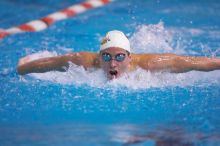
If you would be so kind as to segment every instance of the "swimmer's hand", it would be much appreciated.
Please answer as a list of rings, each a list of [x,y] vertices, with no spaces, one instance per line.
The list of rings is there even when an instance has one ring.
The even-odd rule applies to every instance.
[[[18,66],[22,66],[23,65],[31,62],[35,60],[40,60],[38,59],[53,57],[54,57],[58,55],[52,52],[45,51],[41,51],[43,52],[34,53],[26,56],[20,59],[18,63]]]
[[[30,56],[26,56],[26,57],[21,58],[18,63],[18,66],[21,66],[30,62],[34,60],[33,59],[32,60]]]
[[[42,58],[35,58],[31,55],[24,57],[20,59],[18,63],[17,70],[18,74],[22,75],[30,73],[43,73],[45,72],[54,70],[59,71],[64,71],[67,69],[64,67],[68,67],[68,60],[66,60],[65,56],[58,56]]]
[[[41,73],[49,71],[66,71],[69,66],[69,62],[71,62],[77,65],[82,66],[86,69],[90,67],[99,67],[98,63],[95,62],[98,60],[98,54],[96,53],[84,52],[80,52],[78,53],[69,53],[64,55],[58,56],[47,57],[43,56],[40,57],[33,54],[22,58],[19,60],[17,68],[18,74],[22,75],[30,73]]]
[[[212,58],[196,56],[181,56],[173,54],[150,54],[152,55],[148,55],[142,56],[142,59],[139,64],[142,68],[152,71],[167,71],[175,73],[181,73],[190,71],[194,70],[199,71],[207,71],[220,70],[220,58]]]

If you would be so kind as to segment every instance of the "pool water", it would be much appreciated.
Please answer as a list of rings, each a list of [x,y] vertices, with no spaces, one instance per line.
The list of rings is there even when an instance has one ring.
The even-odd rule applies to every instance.
[[[79,145],[144,145],[149,146],[156,145],[157,141],[162,140],[171,143],[163,146],[171,145],[172,140],[177,145],[220,146],[220,71],[205,72],[193,71],[179,74],[163,73],[152,73],[139,69],[113,81],[107,81],[102,70],[90,70],[86,71],[81,67],[72,64],[66,73],[53,71],[45,73],[35,73],[23,76],[19,76],[16,71],[16,66],[19,58],[32,54],[39,57],[54,56],[74,51],[91,51],[98,52],[100,39],[107,31],[115,29],[124,31],[131,41],[132,51],[136,53],[175,53],[181,55],[188,55],[216,57],[220,57],[220,4],[217,0],[207,1],[203,0],[191,1],[185,0],[181,1],[173,0],[158,1],[148,0],[117,0],[103,7],[91,10],[66,20],[57,22],[47,29],[39,32],[25,33],[8,36],[0,41],[0,86],[0,145]],[[5,29],[25,23],[32,20],[40,18],[58,10],[83,1],[79,0],[60,1],[62,0],[37,1],[21,0],[15,1],[1,0],[0,5],[0,28]],[[147,135],[154,137],[146,139]]]

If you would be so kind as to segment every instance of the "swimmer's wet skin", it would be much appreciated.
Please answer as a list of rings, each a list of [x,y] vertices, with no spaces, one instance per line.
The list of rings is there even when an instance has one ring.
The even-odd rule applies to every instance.
[[[75,52],[59,56],[45,58],[33,60],[30,55],[20,59],[17,68],[18,74],[22,75],[30,73],[40,73],[54,70],[61,71],[66,71],[69,65],[69,61],[77,65],[82,66],[86,69],[89,68],[102,68],[109,80],[117,78],[121,76],[126,72],[132,71],[139,67],[148,71],[156,72],[159,71],[164,71],[176,73],[180,73],[187,72],[192,70],[203,71],[211,71],[220,69],[220,58],[197,57],[191,56],[181,56],[173,54],[135,54],[131,53],[130,44],[128,38],[120,31],[114,30],[107,33],[105,37],[102,40],[100,49],[100,53],[86,52]]]

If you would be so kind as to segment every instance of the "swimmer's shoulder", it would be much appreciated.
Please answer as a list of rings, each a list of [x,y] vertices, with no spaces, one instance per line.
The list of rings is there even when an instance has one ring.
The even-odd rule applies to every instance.
[[[142,54],[138,54],[132,53],[131,56],[131,62],[132,64],[136,64],[136,65],[141,63],[144,62],[145,62],[151,59],[154,55],[155,54],[145,54],[147,53]]]
[[[99,57],[98,53],[92,52],[72,52],[65,55],[72,60],[71,61],[78,65],[82,65],[87,68],[88,67],[99,67]]]
[[[145,69],[149,68],[148,67],[149,62],[150,62],[160,54],[147,53],[143,53],[139,54],[132,53],[131,56],[131,67],[133,68],[140,67]]]
[[[86,57],[86,61],[89,66],[89,67],[93,67],[98,68],[100,67],[99,58],[99,54],[94,52],[81,52],[82,55]]]

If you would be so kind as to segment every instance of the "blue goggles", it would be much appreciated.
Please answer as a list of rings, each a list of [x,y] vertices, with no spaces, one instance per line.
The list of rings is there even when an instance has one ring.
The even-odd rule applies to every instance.
[[[113,58],[111,54],[107,53],[102,53],[102,60],[106,62],[112,61],[110,60],[117,60],[115,61],[120,62],[124,61],[124,60],[126,56],[126,54],[120,53],[115,55],[114,58],[114,59]]]

